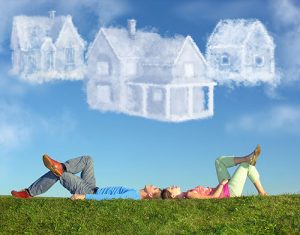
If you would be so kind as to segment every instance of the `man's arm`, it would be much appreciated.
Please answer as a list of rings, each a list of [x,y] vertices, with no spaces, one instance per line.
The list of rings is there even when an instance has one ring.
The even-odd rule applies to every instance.
[[[71,200],[84,200],[85,199],[85,195],[79,194],[74,194],[71,196]]]
[[[73,200],[79,200],[77,199],[85,200],[83,199],[90,200],[102,200],[121,199],[133,199],[138,200],[141,198],[136,190],[130,190],[121,194],[88,194],[84,195],[76,194],[72,195],[71,198]]]

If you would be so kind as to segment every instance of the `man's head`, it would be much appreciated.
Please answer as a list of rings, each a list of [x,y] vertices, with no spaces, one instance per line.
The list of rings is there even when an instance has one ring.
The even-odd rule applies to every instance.
[[[161,198],[161,189],[153,185],[144,185],[146,186],[142,189],[141,189],[144,199],[157,199]]]
[[[162,199],[173,199],[180,195],[182,193],[180,187],[176,186],[172,186],[168,187],[162,190],[161,195]]]

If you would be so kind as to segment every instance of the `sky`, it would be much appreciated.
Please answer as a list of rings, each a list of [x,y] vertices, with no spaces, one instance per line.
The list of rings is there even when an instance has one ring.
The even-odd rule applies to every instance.
[[[11,190],[19,190],[27,187],[47,171],[42,162],[42,154],[47,153],[55,159],[63,162],[71,158],[84,155],[92,156],[94,160],[96,178],[98,187],[122,185],[138,189],[149,183],[163,188],[169,185],[179,185],[183,190],[199,185],[214,186],[218,183],[213,161],[220,155],[241,156],[251,153],[258,143],[262,145],[262,152],[257,164],[262,183],[269,194],[300,193],[299,179],[300,151],[299,139],[300,135],[300,59],[297,55],[300,51],[300,3],[292,0],[205,0],[201,1],[189,0],[184,1],[174,0],[66,0],[62,1],[40,0],[0,0],[0,8],[5,10],[0,17],[0,195],[9,195]],[[88,43],[92,42],[100,26],[111,26],[126,27],[128,19],[137,19],[137,29],[155,28],[158,33],[165,36],[191,35],[202,53],[205,53],[207,39],[220,19],[253,18],[259,19],[266,27],[274,39],[276,46],[275,53],[276,69],[281,78],[280,83],[251,86],[232,85],[215,87],[214,104],[214,114],[213,118],[176,123],[161,122],[119,113],[101,112],[90,109],[87,103],[84,82],[57,81],[39,84],[26,83],[17,76],[10,75],[11,63],[10,39],[13,15],[48,15],[48,10],[56,10],[57,15],[72,15],[73,21],[79,32]],[[69,192],[58,183],[42,196],[70,197]],[[244,189],[244,195],[256,194],[255,189],[248,179]]]

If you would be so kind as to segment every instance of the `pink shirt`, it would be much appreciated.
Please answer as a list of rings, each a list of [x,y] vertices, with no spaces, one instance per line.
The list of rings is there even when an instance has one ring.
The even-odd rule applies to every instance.
[[[195,191],[202,196],[208,196],[213,195],[216,189],[216,188],[205,187],[201,186],[194,187],[196,188],[191,189],[184,193],[184,198],[186,198],[188,192],[193,191]],[[223,187],[222,191],[219,197],[220,198],[226,198],[230,197],[230,191],[229,193],[228,183],[226,183]]]

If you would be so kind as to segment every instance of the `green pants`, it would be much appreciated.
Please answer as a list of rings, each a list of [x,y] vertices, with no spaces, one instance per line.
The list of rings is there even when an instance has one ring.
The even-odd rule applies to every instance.
[[[234,160],[234,156],[221,156],[215,160],[215,165],[218,178],[219,182],[220,182],[225,179],[230,179],[229,183],[228,183],[230,194],[231,197],[235,197],[243,195],[242,194],[243,188],[246,181],[248,175],[253,184],[254,183],[258,180],[259,180],[259,174],[256,168],[256,167],[244,162],[240,164],[234,173],[232,177],[230,175],[227,169],[228,168],[235,166]]]

